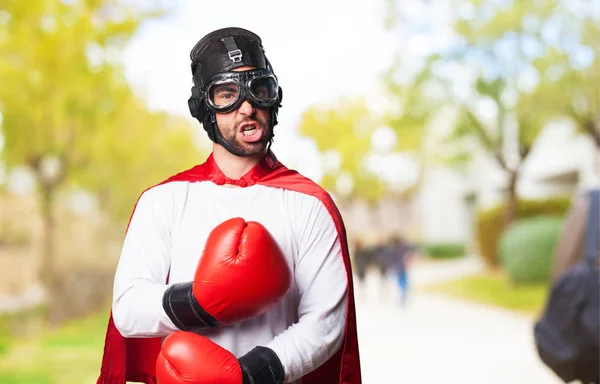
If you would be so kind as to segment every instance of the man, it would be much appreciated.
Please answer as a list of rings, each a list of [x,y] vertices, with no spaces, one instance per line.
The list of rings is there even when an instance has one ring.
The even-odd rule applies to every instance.
[[[400,294],[400,300],[402,307],[406,307],[409,293],[409,280],[408,271],[409,265],[412,261],[416,251],[415,247],[409,243],[400,235],[396,235],[392,237],[389,252],[390,252],[389,259],[390,267],[394,269]]]
[[[328,194],[313,182],[281,164],[270,150],[282,93],[258,35],[240,28],[225,28],[213,32],[201,39],[191,52],[193,85],[189,106],[192,115],[200,121],[213,142],[213,152],[205,162],[143,192],[131,217],[115,277],[113,305],[107,333],[99,384],[123,384],[127,381],[150,383],[184,383],[334,383],[355,384],[361,382],[351,270],[344,226],[339,212]],[[285,272],[268,269],[261,285],[271,295],[268,305],[253,297],[252,305],[238,300],[242,296],[255,292],[256,282],[246,282],[233,264],[209,274],[203,266],[207,258],[222,257],[222,241],[214,237],[230,235],[237,224],[242,232],[250,222],[256,223],[261,239],[244,251],[258,258],[268,255],[276,265],[280,255],[291,272],[291,287],[284,291],[270,287]],[[200,283],[207,287],[205,279],[224,279],[229,285],[209,294]],[[244,270],[256,276],[262,269],[249,263]],[[264,252],[264,243],[271,235],[277,245]],[[281,299],[274,300],[280,292],[286,293]],[[249,310],[239,313],[241,306]]]

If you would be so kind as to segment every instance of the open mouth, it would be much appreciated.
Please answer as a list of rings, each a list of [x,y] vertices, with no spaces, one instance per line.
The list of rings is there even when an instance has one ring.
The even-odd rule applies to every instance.
[[[244,140],[248,142],[254,142],[260,140],[262,136],[262,130],[258,124],[256,123],[250,123],[246,124],[241,125],[241,133]]]

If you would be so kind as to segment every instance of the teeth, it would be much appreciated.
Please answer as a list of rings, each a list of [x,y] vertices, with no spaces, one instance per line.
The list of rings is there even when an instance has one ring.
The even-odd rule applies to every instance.
[[[255,128],[250,128],[252,129],[246,130],[243,131],[243,135],[248,136],[252,135],[256,130]]]

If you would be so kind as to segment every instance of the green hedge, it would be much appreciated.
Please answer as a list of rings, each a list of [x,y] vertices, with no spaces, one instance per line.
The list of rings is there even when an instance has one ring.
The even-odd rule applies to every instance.
[[[460,257],[464,256],[466,252],[464,244],[448,243],[437,243],[435,244],[424,244],[419,247],[430,257],[434,259],[451,259]]]
[[[476,218],[476,246],[479,254],[489,266],[496,266],[500,265],[497,249],[499,239],[502,234],[504,225],[504,217],[505,205],[503,204],[481,211]],[[517,219],[539,216],[546,216],[563,217],[569,208],[572,200],[568,197],[561,197],[542,200],[519,200],[518,207]]]
[[[501,236],[498,249],[503,267],[507,272],[512,282],[518,284],[544,283],[549,281],[551,277],[552,263],[555,248],[563,227],[562,219],[550,216],[539,216],[534,218],[521,219],[512,224]]]

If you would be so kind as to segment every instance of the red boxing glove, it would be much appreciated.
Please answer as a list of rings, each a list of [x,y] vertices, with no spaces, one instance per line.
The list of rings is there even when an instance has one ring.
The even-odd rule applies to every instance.
[[[234,355],[205,337],[189,332],[179,331],[171,334],[164,339],[156,364],[156,376],[159,384],[242,384],[242,369]]]
[[[218,321],[223,324],[228,325],[260,315],[279,303],[288,291],[291,283],[291,272],[279,246],[264,226],[257,222],[246,222],[239,217],[226,221],[218,226],[210,233],[201,259],[198,264],[193,285],[193,293],[199,304]]]
[[[283,368],[278,358],[271,349],[264,347],[257,347],[238,360],[234,355],[205,337],[189,332],[179,331],[171,334],[164,339],[161,350],[156,362],[156,377],[159,384],[252,384],[256,383],[267,384],[283,384],[284,375]]]
[[[279,303],[290,289],[291,283],[291,274],[283,253],[276,242],[264,226],[257,222],[247,222],[241,218],[232,218],[215,227],[208,236],[202,256],[198,264],[193,282],[175,284],[166,291],[163,297],[163,307],[169,317],[180,329],[194,331],[219,324],[230,325],[262,314]]]

